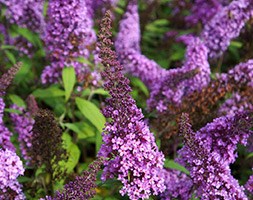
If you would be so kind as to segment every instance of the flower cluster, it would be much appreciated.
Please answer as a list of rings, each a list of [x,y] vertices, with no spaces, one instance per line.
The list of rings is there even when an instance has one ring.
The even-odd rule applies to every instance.
[[[209,1],[203,0],[196,0],[193,5],[191,9],[191,14],[185,18],[186,22],[190,23],[191,24],[196,24],[199,22],[203,23],[201,24],[206,24],[215,14],[221,10],[223,6],[227,4],[229,2],[226,0],[207,0]]]
[[[168,169],[163,169],[162,173],[163,173],[165,181],[166,190],[161,194],[159,195],[162,200],[171,200],[175,198],[183,200],[188,200],[190,199],[192,194],[192,190],[193,184],[191,179],[187,175],[182,172],[176,170]]]
[[[11,119],[13,123],[15,132],[18,133],[18,140],[20,144],[20,145],[21,152],[27,163],[26,163],[28,166],[31,159],[30,154],[32,143],[31,144],[32,138],[32,130],[34,123],[34,121],[30,113],[28,112],[25,113],[25,111],[23,107],[20,107],[16,105],[14,105],[10,108],[21,111],[21,114],[13,113],[9,114],[11,115]]]
[[[11,83],[15,75],[21,67],[22,65],[22,63],[18,63],[16,64],[12,67],[5,73],[1,76],[0,81],[0,97],[4,96],[6,90]]]
[[[245,185],[245,187],[252,195],[253,193],[253,176],[252,174],[249,178],[249,179]],[[252,170],[253,172],[253,169]]]
[[[0,147],[5,149],[9,149],[10,150],[15,151],[15,147],[14,146],[11,142],[10,139],[12,135],[12,134],[4,124],[3,119],[3,115],[5,107],[5,104],[3,98],[4,95],[6,90],[11,83],[15,75],[20,68],[21,67],[21,63],[18,63],[12,67],[5,73],[1,76],[0,81]]]
[[[62,143],[62,137],[61,139],[62,134],[61,130],[52,112],[45,110],[41,109],[36,112],[34,119],[34,122],[32,130],[32,135],[30,151],[31,163],[32,165],[39,166],[45,164],[46,170],[52,177],[51,178],[55,180],[59,178],[58,176],[66,172],[62,172],[58,163],[62,160],[66,158],[66,152],[64,148],[63,150]]]
[[[46,197],[46,200],[53,200],[74,199],[90,199],[95,196],[96,192],[95,189],[97,185],[96,184],[96,178],[97,174],[101,167],[103,163],[104,159],[100,157],[101,158],[98,158],[89,165],[88,169],[83,172],[81,176],[77,176],[74,181],[72,181],[65,185],[63,191],[57,191],[54,197]]]
[[[163,166],[164,157],[162,153],[158,151],[158,147],[156,146],[154,137],[143,120],[142,121],[143,115],[140,109],[138,109],[134,100],[130,95],[131,89],[129,85],[129,80],[123,76],[122,71],[123,68],[116,59],[116,53],[111,50],[113,44],[110,39],[111,35],[110,29],[111,25],[111,14],[107,11],[102,21],[101,30],[99,34],[100,43],[99,44],[101,61],[105,67],[105,71],[101,74],[105,79],[104,88],[109,91],[111,98],[107,99],[107,104],[103,112],[106,117],[112,119],[111,122],[106,123],[103,135],[103,143],[99,152],[100,156],[108,158],[104,163],[105,167],[102,176],[103,180],[117,176],[117,179],[123,183],[123,187],[119,192],[123,195],[127,193],[130,199],[143,199],[147,198],[152,194],[156,195],[165,189],[164,180],[160,173]]]
[[[7,0],[0,0],[0,3],[4,4],[7,8],[6,12],[6,16],[10,23],[19,25],[21,27],[30,29],[31,31],[38,32],[42,31],[44,27],[43,8],[44,1],[42,0],[26,0],[22,1],[12,0],[5,1]]]
[[[119,59],[125,70],[133,75],[139,77],[150,89],[162,75],[163,76],[166,70],[161,68],[155,61],[149,59],[141,54],[140,43],[140,30],[139,23],[138,6],[136,0],[130,0],[127,9],[124,15],[122,20],[120,22],[119,32],[116,39],[115,44],[115,48],[118,55]]]
[[[207,22],[201,34],[201,37],[209,50],[209,55],[211,58],[218,57],[226,50],[229,45],[231,40],[239,36],[241,30],[252,15],[253,7],[252,0],[234,0],[227,6],[221,9],[211,20]]]
[[[199,38],[193,38],[188,38],[188,43],[186,55],[186,59],[184,65],[180,68],[168,70],[163,77],[161,77],[159,81],[157,81],[151,92],[150,97],[148,101],[148,105],[150,109],[155,109],[161,112],[165,112],[168,108],[168,104],[171,103],[178,105],[181,103],[183,96],[191,93],[194,91],[200,91],[203,87],[207,86],[210,80],[210,70],[207,54],[208,50],[203,43]]]
[[[13,152],[7,149],[6,150],[0,149],[0,172],[1,170],[0,177],[0,199],[8,199],[21,200],[25,199],[25,197],[23,193],[22,194],[21,186],[17,181],[17,177],[24,174],[24,169],[21,161],[19,157]]]
[[[233,147],[244,138],[244,129],[240,130],[240,125],[246,128],[252,119],[243,114],[239,114],[236,119],[232,119],[229,123],[230,118],[228,117],[218,119],[204,127],[199,132],[195,133],[191,130],[191,126],[189,122],[188,114],[183,113],[180,124],[180,132],[184,137],[185,145],[179,152],[179,156],[178,161],[188,169],[194,184],[198,186],[196,189],[196,195],[204,199],[227,199],[232,200],[239,199],[246,200],[247,198],[244,193],[244,189],[232,175],[228,164],[232,161],[234,156]],[[236,141],[231,140],[227,148],[225,144],[231,135]],[[224,120],[227,120],[229,124],[224,124]],[[225,135],[220,131],[226,131]],[[230,150],[227,152],[222,150],[225,149]],[[237,132],[242,135],[237,136]],[[205,141],[205,137],[209,136]],[[244,124],[248,124],[245,127]],[[212,142],[212,138],[215,140]],[[202,134],[203,131],[203,138]]]
[[[50,66],[47,66],[44,70],[41,77],[43,83],[53,83],[58,82],[61,77],[62,69],[65,67],[73,66],[79,79],[83,80],[85,74],[89,73],[89,68],[84,64],[77,60],[82,57],[87,58],[89,57],[89,52],[88,47],[92,45],[96,41],[95,34],[92,28],[93,25],[90,17],[88,14],[87,6],[85,1],[77,0],[71,1],[73,0],[64,1],[56,0],[54,1],[50,1],[48,5],[48,17],[44,36],[44,40],[46,48],[47,56],[51,62]]]
[[[86,0],[86,3],[90,16],[94,16],[94,15],[97,11],[102,9],[102,11],[105,11],[106,9],[107,7],[107,9],[111,7],[113,7],[117,4],[118,0],[95,0],[97,1],[91,0]]]
[[[3,114],[5,106],[5,104],[2,98],[0,98],[0,148],[7,149],[15,152],[15,148],[13,144],[12,144],[10,140],[12,135],[12,134],[9,130],[5,125],[3,121]]]
[[[23,28],[26,28],[33,32],[40,33],[42,33],[44,29],[45,25],[43,14],[43,10],[44,0],[26,0],[22,1],[12,0],[5,1],[7,0],[0,0],[0,8],[1,6],[1,2],[6,8],[6,18],[9,24],[14,24],[19,26]],[[14,38],[5,38],[5,42],[9,45],[11,45],[15,46],[18,51],[22,54],[24,54],[30,56],[33,54],[33,49],[34,49],[33,45],[24,38],[22,37],[18,37]]]

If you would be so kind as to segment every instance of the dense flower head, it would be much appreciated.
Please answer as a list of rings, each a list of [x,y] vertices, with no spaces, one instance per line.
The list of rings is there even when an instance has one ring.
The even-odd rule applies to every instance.
[[[130,199],[143,199],[147,198],[152,194],[156,195],[164,190],[164,180],[159,172],[163,168],[164,157],[162,153],[158,151],[158,147],[156,146],[154,136],[149,130],[147,126],[142,119],[144,117],[140,109],[138,109],[134,100],[130,95],[131,89],[129,85],[129,81],[122,73],[123,68],[116,59],[116,53],[110,49],[114,43],[110,40],[111,34],[110,30],[111,24],[111,16],[110,12],[106,12],[106,14],[102,21],[101,30],[99,36],[100,41],[99,45],[102,62],[105,67],[105,70],[102,74],[105,80],[104,88],[109,91],[111,98],[107,99],[107,104],[103,112],[106,117],[112,119],[111,122],[107,122],[103,135],[103,143],[99,152],[99,156],[110,158],[104,162],[105,167],[102,176],[103,180],[117,176],[118,180],[122,182],[123,186],[120,192],[123,195],[127,193]]]
[[[252,0],[234,0],[228,5],[221,9],[216,14],[211,20],[207,22],[201,34],[201,37],[209,50],[209,55],[211,58],[218,57],[226,50],[229,45],[231,40],[239,36],[241,30],[244,26],[247,21],[252,15],[253,7]]]
[[[95,188],[97,187],[96,182],[96,177],[99,170],[100,170],[104,160],[103,158],[99,157],[89,165],[88,169],[83,172],[82,175],[78,176],[72,181],[65,185],[63,190],[61,191],[57,191],[54,197],[46,197],[46,200],[54,200],[73,199],[81,199],[85,200],[86,199],[90,199],[95,196],[96,193]]]
[[[201,141],[197,134],[194,133],[191,129],[191,125],[189,124],[189,120],[188,115],[184,113],[181,120],[180,125],[180,131],[183,135],[185,144],[183,148],[179,151],[179,155],[178,162],[184,166],[190,171],[190,175],[196,188],[196,192],[197,196],[203,199],[212,199],[217,200],[221,199],[230,200],[247,200],[247,198],[243,191],[245,191],[243,187],[239,185],[238,181],[231,175],[231,171],[227,162],[225,158],[216,151],[209,148]],[[219,127],[216,128],[219,129]]]
[[[228,1],[226,0],[196,0],[193,5],[190,11],[191,12],[190,15],[185,18],[186,22],[187,22],[194,25],[195,24],[196,24],[199,22],[206,24],[216,13],[220,11],[222,7],[228,3]]]
[[[13,144],[12,144],[10,140],[12,135],[12,134],[9,130],[5,125],[3,121],[3,119],[5,104],[2,98],[0,96],[0,148],[7,149],[12,151],[15,152],[15,148]]]
[[[246,190],[248,190],[252,195],[253,193],[253,175],[251,175],[248,180],[246,184],[245,185]],[[252,170],[253,172],[253,169]]]
[[[9,199],[20,200],[25,199],[23,192],[22,194],[21,186],[18,182],[17,180],[18,176],[23,175],[24,173],[24,169],[22,163],[22,162],[18,156],[13,152],[7,149],[6,150],[0,149],[0,172],[1,170],[0,177],[0,199]]]
[[[253,75],[253,60],[251,59],[246,62],[243,62],[237,65],[233,68],[229,70],[227,74],[220,75],[222,76],[220,77],[227,81],[232,83],[237,87],[242,88],[246,86],[248,86],[253,87],[253,79],[252,81]]]
[[[21,68],[22,64],[23,63],[18,63],[16,64],[12,67],[5,73],[0,77],[0,97],[4,96],[5,94],[5,92],[8,87],[11,83],[14,77],[20,68]]]
[[[140,43],[140,30],[138,9],[138,5],[136,0],[131,0],[128,4],[127,9],[124,15],[122,20],[120,22],[119,32],[116,39],[115,43],[115,47],[119,60],[124,67],[125,71],[130,73],[135,76],[140,78],[150,89],[158,79],[164,74],[166,70],[162,68],[154,61],[149,59],[145,56],[141,54]]]
[[[21,114],[13,113],[9,114],[11,115],[11,119],[13,123],[15,132],[18,133],[18,139],[20,143],[20,146],[21,152],[27,163],[28,165],[31,158],[29,154],[29,151],[31,151],[32,142],[31,144],[32,138],[32,130],[34,122],[34,121],[30,113],[29,112],[25,112],[25,109],[16,105],[14,105],[10,108],[21,111]]]
[[[171,69],[167,71],[163,77],[160,77],[160,80],[156,82],[156,83],[152,89],[148,103],[149,108],[158,110],[159,112],[163,112],[167,110],[169,103],[177,105],[181,103],[183,96],[187,95],[195,91],[200,91],[203,87],[207,86],[210,80],[210,69],[207,56],[208,51],[202,41],[198,38],[189,37],[187,41],[188,43],[186,55],[186,59],[183,66],[181,68]]]
[[[193,185],[192,181],[189,176],[188,176],[184,173],[180,171],[169,169],[163,169],[162,173],[163,173],[165,181],[166,190],[161,194],[159,195],[161,199],[162,200],[171,200],[176,198],[178,199],[185,200],[189,200],[191,197],[192,193],[192,189]]]
[[[62,69],[66,66],[74,66],[77,76],[84,76],[90,69],[84,64],[79,62],[78,59],[82,57],[89,58],[89,52],[88,47],[94,43],[96,39],[94,31],[92,28],[93,24],[87,10],[86,2],[81,0],[66,0],[62,1],[56,0],[54,1],[50,1],[48,5],[48,17],[47,24],[45,29],[44,40],[46,48],[47,56],[51,62],[50,66],[47,66],[44,70],[42,74],[42,83],[51,83],[58,82],[61,77]]]
[[[138,5],[137,0],[130,0],[128,4],[127,9],[124,15],[123,14],[123,18],[120,22],[119,32],[117,36],[117,38],[115,42],[115,47],[118,52],[129,50],[136,50],[134,51],[141,52],[140,45],[141,36],[140,31],[140,21],[138,11]]]
[[[106,8],[109,9],[111,7],[113,7],[117,4],[118,0],[94,0],[96,1],[92,0],[86,0],[86,3],[90,16],[94,16],[95,14],[98,10],[102,10],[102,12],[106,10]]]
[[[236,112],[241,111],[249,110],[253,110],[253,106],[251,102],[248,102],[248,98],[241,95],[237,92],[235,93],[233,93],[232,97],[228,99],[223,103],[219,109],[220,116],[221,115],[225,115],[223,114],[230,115],[235,115]]]
[[[31,149],[30,154],[31,160],[31,164],[39,167],[44,164],[47,172],[51,175],[54,180],[57,180],[62,173],[60,165],[58,163],[62,160],[66,158],[66,150],[62,146],[62,132],[55,118],[53,113],[48,110],[39,109],[34,117],[34,122],[32,130]]]
[[[213,122],[209,123],[204,127],[199,130],[199,131],[195,133],[195,137],[200,141],[200,145],[203,145],[209,151],[215,152],[223,161],[225,163],[229,164],[234,162],[236,157],[236,152],[237,144],[241,144],[246,145],[248,137],[253,134],[253,132],[249,130],[252,125],[252,118],[246,114],[237,112],[235,115],[229,115],[220,117],[213,120]]]
[[[0,3],[2,3],[7,7],[6,14],[7,18],[12,24],[16,24],[24,28],[27,28],[35,32],[41,32],[44,26],[43,9],[44,0],[40,0],[42,1],[34,0],[25,0],[21,1],[17,0],[1,0]]]

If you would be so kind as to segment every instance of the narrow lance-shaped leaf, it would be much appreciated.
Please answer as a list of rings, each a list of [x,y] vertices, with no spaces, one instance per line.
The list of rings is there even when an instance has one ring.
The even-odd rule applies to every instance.
[[[76,77],[74,68],[72,67],[66,67],[68,68],[64,68],[62,74],[63,85],[65,90],[65,100],[68,101],[68,99],[69,99],[74,87],[76,81]]]

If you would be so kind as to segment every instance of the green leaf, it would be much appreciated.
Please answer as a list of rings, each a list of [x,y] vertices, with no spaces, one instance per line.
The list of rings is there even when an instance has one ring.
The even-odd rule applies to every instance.
[[[184,173],[189,175],[189,171],[184,167],[181,165],[177,163],[173,160],[170,160],[166,159],[164,165],[165,167],[178,170],[184,172]]]
[[[107,91],[102,88],[99,88],[91,92],[94,94],[98,94],[102,95],[107,96],[109,95],[108,91]]]
[[[37,89],[31,94],[35,97],[40,98],[49,98],[63,96],[65,95],[65,92],[57,87],[53,86],[52,87],[45,89]]]
[[[77,122],[75,123],[64,123],[63,125],[76,133],[77,133],[78,139],[85,139],[89,137],[94,137],[95,135],[95,133],[94,128],[93,128],[86,123],[82,122]]]
[[[69,157],[68,158],[67,162],[65,161],[60,161],[60,165],[66,168],[67,172],[67,173],[71,173],[77,164],[78,164],[81,153],[77,145],[72,142],[72,139],[70,135],[69,134],[65,132],[62,136],[63,141],[63,145],[67,152]]]
[[[9,60],[10,60],[11,63],[14,64],[16,63],[16,61],[15,57],[10,51],[6,50],[4,52]]]
[[[16,47],[11,45],[2,45],[1,48],[3,50],[7,50],[8,49],[12,50],[16,50]]]
[[[74,87],[76,81],[76,77],[74,68],[72,67],[66,67],[68,68],[64,68],[62,72],[62,76],[63,84],[65,91],[65,101],[69,101],[67,100],[69,99]]]
[[[12,94],[10,94],[9,97],[13,104],[15,104],[20,107],[26,107],[26,105],[22,98],[19,97],[19,96]]]
[[[102,141],[101,133],[103,128],[106,121],[106,119],[105,118],[97,107],[96,105],[89,101],[77,97],[76,99],[76,103],[78,108],[85,117],[97,128],[98,132],[96,135],[96,151],[98,152],[99,149],[101,145]]]
[[[76,104],[78,108],[85,117],[101,132],[102,132],[102,130],[106,121],[104,116],[102,114],[97,106],[93,103],[87,100],[77,97],[76,100]]]

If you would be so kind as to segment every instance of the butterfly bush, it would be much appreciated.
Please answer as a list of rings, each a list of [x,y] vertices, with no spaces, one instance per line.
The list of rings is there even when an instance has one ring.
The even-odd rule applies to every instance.
[[[95,33],[93,29],[92,30],[93,23],[88,13],[86,2],[81,0],[70,0],[64,1],[56,0],[54,1],[50,1],[48,5],[48,17],[44,36],[43,36],[45,44],[48,59],[50,60],[51,64],[45,68],[41,76],[42,83],[53,83],[58,82],[61,77],[62,69],[66,66],[73,66],[79,79],[83,80],[85,74],[89,73],[89,67],[77,60],[83,58],[88,58],[90,54],[88,47],[92,45],[96,40]]]
[[[158,151],[158,147],[156,146],[154,136],[149,130],[147,125],[142,119],[144,117],[140,109],[138,109],[134,100],[130,95],[131,89],[129,85],[129,81],[122,73],[123,68],[116,59],[116,53],[110,49],[113,44],[110,39],[111,35],[110,29],[111,25],[111,16],[110,12],[106,12],[106,14],[102,21],[101,30],[99,37],[100,41],[99,45],[100,51],[100,56],[102,60],[102,64],[105,66],[105,70],[102,74],[105,80],[104,88],[109,91],[111,97],[107,99],[106,106],[103,110],[103,114],[108,118],[111,118],[111,122],[107,122],[102,135],[103,137],[103,143],[98,155],[109,159],[104,162],[105,167],[101,179],[105,180],[116,176],[118,180],[122,182],[123,186],[120,191],[121,195],[127,194],[132,199],[143,199],[147,198],[152,194],[156,195],[165,189],[164,180],[160,172],[163,166],[164,158],[163,154]]]
[[[15,152],[15,148],[13,144],[12,144],[10,140],[11,140],[11,136],[13,135],[5,125],[3,121],[3,114],[5,106],[5,104],[2,98],[0,96],[0,146],[1,148],[10,150],[14,152]]]
[[[210,80],[210,69],[208,61],[208,50],[203,43],[199,38],[188,37],[188,43],[185,61],[183,66],[181,68],[171,69],[167,71],[163,77],[161,77],[159,81],[157,81],[150,94],[150,98],[148,101],[148,105],[150,109],[155,109],[161,112],[166,111],[168,103],[172,103],[176,105],[180,104],[183,96],[191,93],[196,90],[196,91],[200,91],[203,87],[207,86]]]
[[[12,107],[10,108],[17,110],[21,112],[21,114],[16,113],[12,113],[10,114],[12,122],[13,122],[15,132],[18,133],[18,140],[20,145],[21,152],[23,156],[27,162],[26,164],[29,165],[29,160],[30,162],[31,158],[29,154],[29,151],[31,151],[32,142],[32,138],[33,134],[32,135],[32,130],[34,123],[34,121],[30,113],[29,112],[25,112],[25,109],[16,105],[12,105]]]
[[[192,195],[192,191],[193,185],[192,181],[189,176],[188,176],[184,173],[176,170],[168,169],[163,169],[162,173],[163,173],[165,181],[166,190],[161,194],[158,196],[163,200],[171,200],[176,198],[179,199],[184,200],[188,200],[190,199]]]
[[[249,178],[249,179],[245,185],[245,187],[252,195],[253,193],[253,176],[252,174]],[[253,169],[252,170],[253,172]]]
[[[52,200],[73,199],[90,199],[95,196],[96,193],[95,188],[97,187],[96,182],[96,177],[99,170],[100,170],[104,160],[102,157],[98,158],[89,165],[88,169],[83,172],[82,175],[75,177],[75,180],[70,182],[63,187],[65,188],[61,191],[57,191],[54,197],[46,197],[46,200]]]
[[[219,12],[223,7],[223,6],[228,4],[228,0],[198,0],[194,1],[193,5],[190,11],[191,12],[190,15],[186,16],[185,21],[190,24],[193,25],[194,25],[200,22],[203,24],[205,24],[211,19],[212,19],[215,14]]]
[[[226,155],[218,154],[221,152],[223,145],[226,141],[226,136],[221,135],[219,140],[215,139],[215,137],[219,137],[216,133],[214,137],[214,151],[210,146],[210,141],[203,142],[201,137],[199,136],[206,128],[205,126],[204,130],[194,133],[191,129],[191,125],[189,124],[189,120],[188,115],[184,113],[181,118],[180,127],[180,132],[183,136],[185,145],[179,152],[178,162],[184,166],[190,171],[190,175],[195,186],[197,186],[196,191],[196,195],[202,199],[215,199],[235,200],[239,199],[246,200],[247,198],[244,192],[244,188],[240,186],[237,180],[232,177],[227,159],[230,157]],[[237,119],[239,120],[239,125],[241,121],[242,121],[248,124],[251,119],[247,118],[246,115],[241,115],[239,114]],[[217,120],[207,126],[215,128],[218,132],[220,129],[220,124]],[[216,143],[215,142],[221,142],[215,147]],[[229,127],[228,123],[228,131],[232,125],[232,123]],[[232,138],[233,136],[233,130],[232,132]],[[212,137],[212,134],[209,136]]]
[[[16,0],[0,0],[0,9],[1,7],[1,3],[6,7],[6,11],[5,15],[7,20],[10,24],[14,24],[19,26],[23,28],[26,28],[33,32],[38,33],[42,33],[44,29],[45,25],[43,13],[43,9],[44,1],[42,0],[26,0],[22,1]],[[23,55],[23,54],[27,55],[31,57],[33,54],[34,48],[32,44],[28,41],[25,38],[21,37],[10,38],[6,35],[5,41],[7,44],[15,46],[18,51]]]
[[[5,149],[9,149],[10,150],[15,151],[15,149],[14,145],[10,141],[12,134],[9,130],[5,125],[3,120],[5,105],[4,100],[3,98],[6,92],[6,90],[11,83],[15,75],[20,68],[21,67],[21,63],[18,63],[12,67],[5,73],[1,76],[0,81],[0,147]]]
[[[234,0],[228,5],[221,9],[211,20],[206,23],[202,32],[201,37],[209,50],[208,54],[212,58],[218,57],[227,49],[229,45],[231,40],[239,36],[240,33],[246,22],[252,17],[253,5],[253,0]]]
[[[148,86],[146,87],[152,88],[154,84],[159,78],[163,76],[166,70],[162,68],[154,61],[149,59],[141,54],[140,43],[140,28],[139,24],[138,5],[136,0],[130,0],[125,13],[122,20],[120,22],[119,32],[116,39],[115,44],[115,48],[118,55],[119,60],[124,67],[126,71],[139,78]]]
[[[7,199],[22,200],[26,198],[22,192],[21,187],[17,180],[17,177],[24,174],[24,169],[21,161],[19,157],[13,152],[7,149],[6,150],[0,149],[0,172],[1,170],[0,177],[0,199]]]
[[[119,0],[94,0],[96,1],[92,0],[85,0],[86,2],[87,8],[90,15],[90,16],[94,17],[95,13],[99,10],[105,11],[106,8],[108,8],[116,6],[116,5],[118,1]]]

